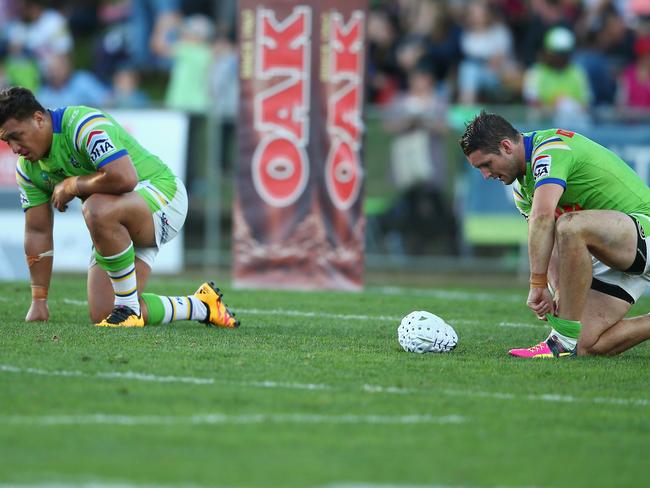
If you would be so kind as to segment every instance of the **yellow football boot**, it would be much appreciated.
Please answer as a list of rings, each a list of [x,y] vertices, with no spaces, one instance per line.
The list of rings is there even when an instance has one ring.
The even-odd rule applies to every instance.
[[[144,321],[141,315],[137,315],[129,306],[116,306],[108,317],[99,323],[94,324],[98,327],[111,327],[115,328],[120,327],[144,327]]]
[[[215,285],[213,282],[207,282],[202,284],[194,294],[197,298],[205,304],[208,310],[208,314],[205,320],[201,321],[207,325],[212,325],[217,327],[232,328],[239,327],[240,321],[235,318],[235,314],[231,312],[221,299],[223,294]]]

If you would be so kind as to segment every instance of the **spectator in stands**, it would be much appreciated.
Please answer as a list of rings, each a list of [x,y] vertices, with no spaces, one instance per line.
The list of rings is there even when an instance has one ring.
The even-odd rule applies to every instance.
[[[130,53],[130,61],[141,69],[169,69],[169,58],[160,55],[157,46],[173,43],[177,36],[177,31],[182,20],[180,0],[130,0],[131,4],[129,45]]]
[[[110,90],[105,86],[90,72],[83,70],[74,70],[69,56],[64,54],[51,56],[46,67],[45,81],[38,94],[38,98],[44,106],[51,108],[58,108],[73,105],[106,106],[110,99]]]
[[[512,98],[512,93],[519,93],[521,84],[521,75],[513,54],[511,33],[503,22],[497,18],[484,1],[477,1],[469,4],[467,8],[465,27],[461,36],[461,47],[463,58],[460,65],[458,78],[459,86],[459,102],[463,104],[476,104],[480,99],[490,101],[499,101]]]
[[[561,0],[530,0],[529,20],[525,36],[522,40],[521,56],[525,66],[529,66],[536,62],[539,54],[543,49],[545,33],[549,31],[552,27],[561,26],[570,27],[572,19],[568,19]]]
[[[638,38],[635,44],[635,52],[637,57],[637,61],[625,69],[620,79],[619,104],[622,107],[628,109],[645,109],[650,111],[650,34]]]
[[[138,71],[128,66],[124,66],[116,71],[113,76],[112,91],[111,95],[110,106],[118,108],[141,108],[146,107],[149,103],[149,97],[139,88],[140,78]]]
[[[74,43],[67,24],[66,18],[58,11],[47,7],[51,2],[44,0],[23,0],[20,5],[20,20],[10,23],[7,27],[7,39],[13,53],[21,52],[34,58],[43,73],[51,57],[55,55],[69,54],[72,50]]]
[[[626,24],[616,2],[609,0],[605,0],[597,3],[590,9],[586,11],[577,28],[583,48],[576,52],[575,61],[584,68],[588,76],[593,97],[591,102],[595,105],[614,104],[616,89],[616,80],[623,69],[634,61],[634,32]]]
[[[575,37],[571,31],[563,27],[557,27],[548,31],[544,39],[544,50],[540,61],[527,70],[524,81],[524,98],[529,105],[540,109],[543,114],[555,117],[559,125],[565,125],[561,122],[565,116],[569,118],[573,127],[587,122],[588,118],[586,110],[590,102],[591,96],[587,76],[582,68],[572,61],[571,57],[575,44]]]
[[[156,53],[172,60],[171,77],[166,91],[165,104],[170,107],[178,109],[199,112],[205,112],[210,106],[210,88],[209,83],[210,71],[213,61],[212,39],[214,35],[214,26],[209,18],[200,14],[195,14],[184,19],[180,31],[180,37],[177,42],[168,42],[161,38],[153,46]]]
[[[449,200],[449,168],[444,138],[451,132],[447,122],[447,100],[442,99],[438,93],[431,65],[425,60],[420,60],[408,75],[408,90],[397,97],[384,111],[384,124],[387,131],[395,134],[391,149],[391,167],[393,179],[400,194],[397,201],[380,219],[380,228],[386,233],[399,236],[404,251],[410,254],[430,253],[435,245],[445,253],[457,253],[456,224]]]
[[[459,61],[461,57],[461,38],[462,30],[450,14],[447,2],[437,2],[433,4],[436,8],[435,15],[431,31],[428,36],[426,44],[425,55],[429,63],[431,63],[434,75],[439,86],[442,86],[447,92],[452,93],[451,85],[456,78],[456,73]]]
[[[405,89],[407,85],[407,75],[413,68],[424,56],[431,67],[436,81],[436,87],[441,93],[446,91],[447,96],[453,92],[452,87],[458,62],[461,56],[460,42],[461,36],[461,29],[451,16],[446,3],[442,2],[418,2],[415,7],[408,9],[410,22],[403,22],[409,31],[401,40],[398,45],[397,57],[400,70],[404,75],[399,78]]]
[[[215,40],[213,45],[214,59],[211,67],[210,80],[211,96],[215,111],[226,118],[235,119],[239,105],[238,55],[236,46],[232,40],[225,36],[221,36]]]
[[[368,15],[367,30],[368,54],[367,83],[368,100],[372,103],[383,105],[389,103],[399,90],[399,70],[396,53],[397,31],[395,20],[386,9],[371,9]]]
[[[93,72],[102,79],[106,80],[111,79],[118,69],[127,64],[135,67],[135,63],[132,59],[132,33],[131,7],[128,0],[101,0],[97,13],[98,21],[101,27],[101,31],[95,38],[93,53]]]

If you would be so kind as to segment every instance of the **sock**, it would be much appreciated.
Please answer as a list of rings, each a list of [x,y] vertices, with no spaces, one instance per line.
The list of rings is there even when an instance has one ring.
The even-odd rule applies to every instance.
[[[147,324],[152,325],[183,320],[204,320],[207,316],[208,311],[206,305],[193,295],[187,296],[162,296],[146,293],[141,296],[147,306],[148,314]]]
[[[579,321],[574,321],[563,319],[547,314],[547,319],[552,326],[553,327],[550,335],[555,335],[562,346],[569,350],[575,348],[580,333],[581,325]]]
[[[123,251],[115,255],[106,257],[102,256],[95,250],[95,258],[99,266],[107,272],[111,280],[115,296],[115,306],[127,306],[133,310],[136,314],[140,315],[140,308],[137,291],[137,284],[135,266],[135,252],[131,241],[128,247]]]

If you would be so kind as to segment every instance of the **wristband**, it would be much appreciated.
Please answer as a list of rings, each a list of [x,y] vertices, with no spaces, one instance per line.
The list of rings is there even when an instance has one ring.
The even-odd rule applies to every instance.
[[[47,286],[39,285],[33,285],[31,286],[32,294],[32,300],[45,299],[47,299],[48,295],[48,288]]]
[[[531,273],[529,282],[531,288],[546,288],[548,283],[547,279],[547,275],[543,273]]]

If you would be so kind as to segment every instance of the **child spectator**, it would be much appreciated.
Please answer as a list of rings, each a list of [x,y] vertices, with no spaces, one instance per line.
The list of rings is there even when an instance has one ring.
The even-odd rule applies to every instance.
[[[200,14],[195,14],[184,19],[180,33],[180,37],[177,42],[169,43],[160,39],[155,46],[156,52],[171,59],[172,63],[171,74],[165,97],[165,103],[168,107],[197,112],[205,112],[210,106],[210,87],[209,83],[210,71],[213,60],[212,40],[214,33],[214,26],[209,18]]]

